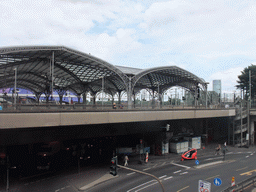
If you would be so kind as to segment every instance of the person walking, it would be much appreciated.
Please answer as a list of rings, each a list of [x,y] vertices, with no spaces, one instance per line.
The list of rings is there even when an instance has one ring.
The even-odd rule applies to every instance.
[[[0,103],[0,112],[2,110],[1,101]]]
[[[129,159],[127,155],[124,157],[125,164],[124,162],[124,166],[128,166],[128,163]]]

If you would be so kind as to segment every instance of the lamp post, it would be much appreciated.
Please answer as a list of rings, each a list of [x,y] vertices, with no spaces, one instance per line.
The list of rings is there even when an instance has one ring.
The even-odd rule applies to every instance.
[[[208,106],[207,105],[208,105],[207,96],[208,92],[207,94],[207,87],[209,83],[210,82],[206,82],[205,85],[206,89],[206,110]]]
[[[102,111],[103,109],[103,98],[104,84],[104,76],[100,77],[102,78]]]
[[[14,107],[16,110],[16,96],[17,92],[16,92],[17,78],[17,68],[16,67],[14,68],[15,74],[15,78],[14,91]]]

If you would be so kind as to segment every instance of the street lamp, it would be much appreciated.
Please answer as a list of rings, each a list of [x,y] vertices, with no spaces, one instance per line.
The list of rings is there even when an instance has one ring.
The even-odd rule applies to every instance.
[[[210,82],[206,82],[205,84],[206,90],[206,110],[207,108],[208,103],[207,98],[207,87],[209,83]]]
[[[104,84],[104,76],[100,77],[102,78],[102,111],[103,109],[103,98]]]
[[[14,107],[16,110],[16,92],[17,78],[17,68],[16,67],[14,68],[15,74],[15,78],[14,91]]]

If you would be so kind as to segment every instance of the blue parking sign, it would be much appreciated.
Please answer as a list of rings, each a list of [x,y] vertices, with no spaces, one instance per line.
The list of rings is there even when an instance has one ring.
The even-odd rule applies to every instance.
[[[221,179],[220,178],[216,178],[214,179],[214,183],[216,186],[220,186],[222,183]]]
[[[198,159],[197,161],[196,159],[195,164],[198,165],[199,163]]]

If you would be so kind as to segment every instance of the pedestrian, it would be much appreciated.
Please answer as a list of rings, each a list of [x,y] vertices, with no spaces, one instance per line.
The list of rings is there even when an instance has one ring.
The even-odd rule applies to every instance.
[[[125,164],[124,162],[124,166],[128,166],[128,163],[129,159],[127,155],[124,157]]]
[[[219,143],[216,149],[215,154],[216,156],[217,154],[220,155],[221,145]]]
[[[224,143],[224,150],[228,151],[226,141]]]
[[[2,110],[1,101],[0,103],[0,112]]]

